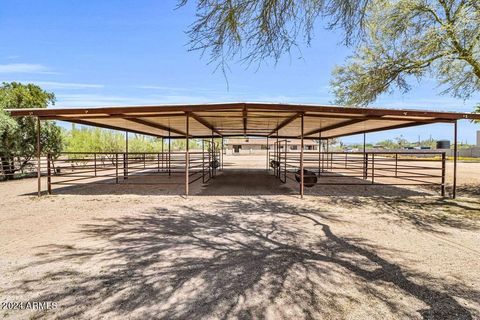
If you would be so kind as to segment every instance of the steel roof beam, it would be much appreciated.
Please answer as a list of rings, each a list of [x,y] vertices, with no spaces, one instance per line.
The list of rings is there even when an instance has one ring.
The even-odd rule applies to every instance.
[[[297,113],[291,117],[286,119],[283,121],[274,129],[269,133],[269,136],[273,135],[273,134],[286,126],[295,120],[303,114],[300,112],[298,113]]]
[[[221,136],[222,136],[222,133],[220,131],[207,121],[198,115],[194,113],[190,113],[190,116],[198,122],[200,123],[209,129]]]
[[[130,119],[125,119],[127,120],[136,123],[148,126],[154,128],[166,131],[168,131],[184,136],[188,135],[186,133],[180,130],[162,125],[160,124],[151,122],[146,120],[133,118],[128,118]]]
[[[334,124],[331,125],[326,127],[317,129],[308,132],[303,136],[308,136],[322,132],[322,133],[326,131],[332,130],[340,128],[354,124],[362,122],[369,120],[369,118],[365,117],[358,119],[353,119]]]

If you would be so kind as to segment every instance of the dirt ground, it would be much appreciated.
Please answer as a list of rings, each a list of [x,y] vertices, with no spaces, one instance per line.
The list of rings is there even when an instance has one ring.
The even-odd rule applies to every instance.
[[[56,186],[52,196],[35,197],[36,179],[27,179],[0,183],[0,317],[16,319],[60,318],[91,319],[154,319],[474,319],[480,319],[480,231],[480,197],[477,191],[480,184],[480,163],[461,163],[459,167],[460,197],[455,200],[438,197],[438,190],[386,186],[316,186],[307,190],[305,199],[299,199],[297,185],[292,182],[283,184],[264,170],[265,158],[237,157],[225,158],[225,170],[205,185],[199,181],[191,185],[191,198],[181,197],[183,176],[171,176],[169,185],[106,185]],[[8,302],[54,302],[57,307],[46,310],[12,310],[5,307]]]

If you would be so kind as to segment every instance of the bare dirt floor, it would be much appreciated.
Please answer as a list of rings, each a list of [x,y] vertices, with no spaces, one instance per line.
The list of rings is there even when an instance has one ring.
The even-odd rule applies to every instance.
[[[316,186],[307,190],[303,201],[298,197],[298,185],[293,182],[282,183],[265,171],[265,157],[225,157],[225,169],[205,185],[198,181],[190,186],[191,196],[183,197],[183,175],[168,177],[169,185],[134,185],[135,177],[131,177],[131,184],[84,184],[70,187],[57,185],[50,196],[35,197],[36,179],[27,179],[0,183],[0,318],[27,319],[358,319],[480,319],[480,163],[459,163],[459,197],[455,200],[439,197],[438,190],[388,186]],[[28,303],[39,302],[42,310],[35,310]],[[452,174],[450,163],[446,173]]]

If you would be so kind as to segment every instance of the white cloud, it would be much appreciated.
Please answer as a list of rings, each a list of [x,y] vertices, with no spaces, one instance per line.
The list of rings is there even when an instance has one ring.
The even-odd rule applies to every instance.
[[[166,86],[148,85],[142,85],[138,86],[134,86],[134,88],[143,89],[159,90],[168,91],[190,91],[194,89],[190,88],[174,87]]]
[[[138,97],[132,96],[106,95],[100,94],[56,94],[57,100],[56,107],[89,107],[112,106],[146,105],[176,104],[187,103],[193,103],[216,102],[204,96],[182,95],[154,95]]]
[[[104,88],[104,85],[98,84],[81,83],[61,82],[44,81],[26,80],[2,80],[5,82],[11,82],[15,81],[24,84],[32,83],[42,87],[42,89],[52,90],[71,89],[87,89]]]
[[[227,95],[237,94],[241,94],[246,93],[249,91],[228,90],[224,87],[210,87],[212,88],[191,86],[185,87],[166,86],[160,85],[137,85],[131,87],[137,89],[142,89],[156,91],[171,92],[169,93],[183,92],[181,93],[187,92],[207,94],[216,95],[229,94]]]
[[[103,88],[104,86],[105,85],[96,84],[80,83],[60,82],[38,81],[31,81],[31,83],[34,83],[44,88],[49,89],[86,89],[99,88]],[[24,82],[28,82],[26,81],[21,81]]]
[[[17,63],[13,63],[11,64],[0,64],[0,73],[38,73],[51,74],[55,74],[55,72],[50,71],[46,66],[39,64]]]

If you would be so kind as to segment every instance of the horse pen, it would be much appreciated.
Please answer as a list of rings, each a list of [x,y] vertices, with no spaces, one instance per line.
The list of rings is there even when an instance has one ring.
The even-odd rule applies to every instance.
[[[478,276],[480,230],[480,164],[447,157],[445,150],[378,150],[338,151],[331,148],[331,139],[344,136],[437,123],[451,124],[451,135],[456,149],[457,120],[479,118],[474,114],[279,104],[234,103],[228,104],[25,110],[11,110],[11,115],[39,117],[39,121],[55,119],[127,132],[125,136],[125,150],[120,152],[74,152],[51,155],[40,153],[38,179],[20,179],[0,183],[2,215],[0,223],[0,270],[2,274],[0,295],[10,301],[54,301],[56,307],[45,310],[0,311],[5,318],[128,318],[201,319],[205,318],[278,319],[391,319],[398,318],[429,319],[474,319],[480,317],[480,284]],[[268,147],[260,155],[235,155],[225,153],[224,142],[231,137],[262,137],[268,139]],[[153,135],[166,142],[159,152],[128,152],[128,133]],[[321,147],[317,150],[291,149],[292,140],[304,141],[314,140]],[[168,150],[172,139],[186,141],[184,150]],[[197,139],[197,148],[189,148],[189,139]]]

